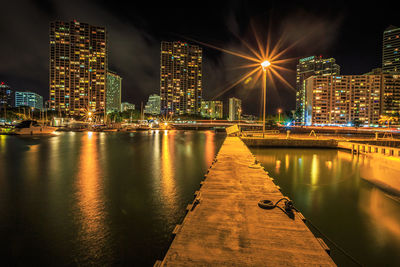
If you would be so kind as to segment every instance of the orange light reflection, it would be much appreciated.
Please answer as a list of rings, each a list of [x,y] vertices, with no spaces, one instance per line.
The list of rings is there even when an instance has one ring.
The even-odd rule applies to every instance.
[[[78,169],[77,186],[78,207],[80,212],[80,219],[81,227],[79,231],[79,238],[81,239],[81,243],[86,249],[91,258],[95,258],[100,257],[105,245],[105,240],[107,231],[105,221],[104,201],[102,195],[103,186],[101,172],[98,160],[98,135],[92,132],[88,132],[87,134],[82,135],[80,156]]]

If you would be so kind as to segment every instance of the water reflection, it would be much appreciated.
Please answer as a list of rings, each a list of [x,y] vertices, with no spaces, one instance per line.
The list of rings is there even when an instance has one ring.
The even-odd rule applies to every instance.
[[[5,135],[0,135],[0,153],[4,154],[6,151],[6,140],[7,136]]]
[[[186,204],[193,200],[193,193],[198,189],[203,176],[223,141],[225,135],[217,135],[212,132],[155,131],[151,134],[146,132],[128,133],[62,133],[52,138],[22,138],[11,136],[3,137],[0,141],[0,168],[0,183],[0,249],[7,257],[2,259],[3,265],[8,266],[7,261],[24,266],[82,265],[87,266],[150,266],[165,254],[171,240],[171,232],[184,216]]]
[[[373,158],[367,158],[362,155],[356,156],[344,151],[316,149],[303,150],[297,149],[252,149],[254,154],[282,189],[283,194],[293,199],[296,206],[333,240],[364,265],[399,266],[400,262],[400,213],[400,203],[397,197],[392,197],[372,184],[365,181],[386,181],[399,180],[400,172],[398,165],[385,159]],[[333,251],[333,258],[339,266],[346,266],[351,263],[344,255],[337,251]],[[285,168],[282,169],[283,161]]]
[[[175,204],[176,196],[175,178],[174,175],[175,169],[174,171],[175,166],[174,153],[175,148],[174,143],[174,132],[172,131],[165,130],[163,137],[162,144],[161,169],[162,176],[161,177],[161,189],[163,197],[164,202],[170,210]]]
[[[319,160],[317,154],[313,154],[311,164],[311,183],[312,185],[316,185],[318,183],[319,177]]]
[[[80,246],[84,247],[86,260],[95,262],[99,258],[104,256],[103,254],[106,248],[106,236],[108,232],[107,226],[104,222],[105,218],[105,204],[102,193],[103,189],[102,172],[99,165],[98,158],[98,135],[92,132],[89,132],[81,136],[81,146],[78,170],[78,175],[76,183],[77,189],[77,204],[79,209],[78,220],[79,224],[78,237]]]
[[[29,146],[29,149],[25,155],[25,164],[24,168],[26,171],[27,180],[29,181],[33,181],[39,176],[38,172],[40,168],[39,164],[40,156],[39,152],[40,146],[39,144],[34,144]]]
[[[359,204],[361,208],[369,218],[371,225],[370,229],[371,233],[379,246],[382,247],[392,239],[394,238],[400,240],[400,215],[398,212],[398,203],[390,199],[387,195],[383,194],[380,190],[376,188],[372,188],[371,190],[362,189],[361,191]]]

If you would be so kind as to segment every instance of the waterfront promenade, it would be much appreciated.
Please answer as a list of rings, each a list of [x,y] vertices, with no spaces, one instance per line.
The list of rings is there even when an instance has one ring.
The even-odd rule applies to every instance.
[[[176,227],[174,231],[175,237],[164,259],[154,264],[164,266],[313,266],[336,266],[321,244],[307,227],[296,211],[294,220],[290,218],[278,208],[270,210],[261,209],[257,204],[261,200],[267,199],[275,202],[284,196],[260,165],[254,165],[255,158],[243,142],[237,137],[227,137],[218,154],[215,162],[208,172],[200,190],[196,194],[196,198],[192,204],[188,206],[188,213],[182,223]]]

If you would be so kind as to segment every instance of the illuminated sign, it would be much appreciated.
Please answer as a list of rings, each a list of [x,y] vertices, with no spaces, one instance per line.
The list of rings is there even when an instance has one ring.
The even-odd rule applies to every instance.
[[[309,57],[303,58],[298,61],[301,63],[307,61],[309,61],[315,59],[315,56],[311,56]]]

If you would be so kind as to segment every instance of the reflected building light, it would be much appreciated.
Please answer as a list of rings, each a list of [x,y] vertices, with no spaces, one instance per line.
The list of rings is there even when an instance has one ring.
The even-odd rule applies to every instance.
[[[314,185],[318,183],[319,175],[319,165],[318,158],[317,154],[313,154],[311,165],[311,184]]]
[[[78,235],[80,236],[82,245],[86,248],[91,257],[95,258],[98,253],[104,250],[105,242],[105,236],[108,231],[104,222],[105,218],[104,209],[104,201],[101,194],[103,189],[100,166],[98,159],[97,135],[93,135],[91,131],[86,135],[82,135],[82,140],[77,181],[78,195],[78,203],[79,215],[78,215],[80,226]]]
[[[165,130],[162,142],[162,148],[161,171],[162,169],[161,176],[161,193],[163,196],[163,200],[166,204],[168,209],[172,209],[175,204],[175,194],[176,194],[175,190],[174,169],[174,160],[171,158],[174,154],[174,149],[173,144],[170,146],[169,138],[173,138],[173,136],[166,134]]]
[[[332,169],[332,161],[329,160],[325,162],[325,166],[330,170]]]
[[[6,150],[6,140],[7,136],[5,135],[0,135],[0,152],[3,154],[5,154]]]
[[[26,171],[27,178],[28,177],[32,178],[41,177],[38,173],[40,170],[39,163],[40,151],[40,146],[41,145],[37,144],[35,145],[31,145],[28,150],[25,154],[25,160],[26,158],[24,170]]]
[[[362,210],[370,217],[374,227],[370,227],[376,237],[376,239],[380,244],[382,246],[387,246],[393,238],[400,239],[400,214],[397,213],[398,207],[398,203],[395,201],[389,200],[387,196],[380,190],[376,188],[372,188],[371,192],[366,190],[361,191],[359,205]]]
[[[289,156],[287,153],[285,156],[285,171],[287,172],[289,168]]]
[[[276,164],[275,168],[277,173],[279,173],[280,172],[281,162],[280,160],[276,160]]]

